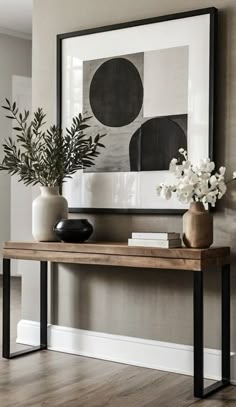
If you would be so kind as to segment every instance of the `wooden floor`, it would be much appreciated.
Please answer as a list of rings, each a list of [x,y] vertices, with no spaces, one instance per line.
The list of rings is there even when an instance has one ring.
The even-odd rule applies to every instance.
[[[30,407],[34,406],[43,407],[163,407],[236,407],[236,387],[231,386],[214,396],[206,400],[197,400],[192,397],[192,381],[191,377],[148,369],[129,366],[116,363],[55,352],[44,351],[10,361],[1,359],[0,364],[0,407]],[[20,318],[20,279],[12,278],[12,314],[14,325]],[[16,332],[14,328],[12,340],[14,341]]]

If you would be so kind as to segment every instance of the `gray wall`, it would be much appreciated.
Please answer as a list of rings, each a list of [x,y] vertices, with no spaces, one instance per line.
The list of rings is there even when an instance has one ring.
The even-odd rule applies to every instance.
[[[12,97],[12,75],[31,76],[31,64],[32,58],[31,41],[10,36],[4,34],[0,34],[0,105],[4,105],[6,96],[10,101]],[[10,216],[11,208],[10,201],[11,183],[10,176],[0,171],[0,248],[3,242],[10,239]],[[1,146],[4,139],[12,134],[11,125],[11,121],[5,118],[5,112],[0,108],[0,144]],[[0,150],[0,159],[2,159],[2,147]],[[2,266],[0,262],[0,272]]]
[[[138,270],[98,267],[61,266],[54,272],[53,289],[53,309],[52,322],[56,324],[106,332],[188,344],[192,344],[192,275],[187,272]],[[236,72],[236,0],[167,0],[163,1],[149,0],[66,0],[34,0],[33,25],[33,107],[43,106],[48,113],[48,121],[55,121],[56,115],[56,34],[110,24],[210,6],[215,6],[220,9],[217,92],[218,99],[215,141],[217,162],[222,165],[226,163],[230,174],[236,165]],[[182,230],[182,221],[180,216],[94,215],[86,216],[93,222],[95,231],[94,238],[100,240],[126,241],[133,230],[148,231],[155,224],[157,230]],[[234,256],[236,248],[236,218],[235,211],[236,185],[229,192],[215,215],[215,245],[231,245]],[[219,322],[220,312],[218,275],[209,273],[206,284],[206,306],[207,310],[206,343],[207,347],[218,347],[220,343],[220,329]],[[28,305],[26,318],[31,319],[39,318],[36,310],[32,311],[32,302],[35,297],[38,282],[32,277],[28,285]],[[236,347],[235,280],[233,276],[232,281],[233,298],[232,303],[232,342],[234,351]]]

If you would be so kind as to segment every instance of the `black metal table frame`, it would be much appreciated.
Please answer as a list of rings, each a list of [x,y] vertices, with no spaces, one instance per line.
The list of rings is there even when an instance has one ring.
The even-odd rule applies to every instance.
[[[193,287],[194,291],[193,300],[194,334],[193,348],[194,356],[194,396],[200,398],[204,398],[230,384],[230,264],[222,266],[221,273],[221,301],[222,305],[221,320],[222,334],[221,332],[222,364],[222,379],[207,387],[204,387],[204,302],[203,294],[204,290],[204,271],[193,271]],[[13,353],[10,353],[10,280],[11,268],[10,259],[4,257],[3,262],[3,350],[2,354],[3,358],[10,359],[34,352],[47,349],[47,310],[48,306],[47,293],[47,261],[40,261],[40,345],[36,347],[32,347],[28,349]]]
[[[2,357],[7,359],[11,359],[31,353],[38,351],[47,349],[47,310],[48,306],[47,291],[47,273],[47,261],[40,261],[40,345],[38,346],[31,347],[27,349],[12,353],[10,351],[10,308],[11,286],[11,279],[10,281],[11,273],[11,260],[3,257],[3,326],[2,349]]]

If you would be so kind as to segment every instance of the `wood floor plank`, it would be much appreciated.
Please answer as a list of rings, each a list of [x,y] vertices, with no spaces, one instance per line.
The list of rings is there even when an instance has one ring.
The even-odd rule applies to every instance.
[[[200,400],[196,402],[191,406],[189,407],[236,407],[236,386],[230,386],[223,389],[223,390],[216,393],[210,397],[206,399]]]

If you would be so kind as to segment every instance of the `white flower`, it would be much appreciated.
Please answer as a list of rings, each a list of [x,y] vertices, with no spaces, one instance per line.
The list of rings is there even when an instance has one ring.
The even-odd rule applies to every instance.
[[[219,169],[219,174],[223,176],[225,175],[226,167],[221,166]],[[236,171],[235,173],[235,178],[236,176]]]
[[[218,187],[220,192],[221,192],[222,196],[224,195],[227,189],[227,188],[224,182],[220,182]]]
[[[201,160],[198,166],[194,165],[188,160],[187,153],[182,147],[179,151],[183,158],[182,162],[178,163],[178,159],[173,158],[170,163],[170,171],[176,178],[177,182],[175,186],[167,185],[163,183],[158,186],[157,191],[158,195],[166,199],[171,199],[172,193],[176,193],[177,198],[180,202],[185,203],[193,201],[201,202],[215,206],[217,199],[221,199],[225,193],[227,189],[224,177],[226,171],[225,167],[220,167],[217,173],[215,169],[215,163],[208,158],[204,160]],[[233,179],[236,179],[236,170],[233,174]]]
[[[159,185],[156,190],[157,191],[157,195],[160,196],[165,199],[169,200],[171,198],[173,187],[171,186],[167,186],[163,183]]]
[[[184,192],[186,193],[179,193],[177,194],[178,200],[182,203],[187,203],[191,202],[192,198],[192,194],[190,193]]]
[[[198,183],[199,189],[200,187],[201,193],[202,195],[207,194],[209,188],[208,185],[208,180],[202,179],[204,180],[200,180],[202,181]]]
[[[157,195],[160,196],[162,188],[162,185],[163,184],[159,185],[158,186],[156,189]]]
[[[170,163],[169,168],[170,172],[174,173],[175,172],[178,160],[175,158],[173,158]]]
[[[204,160],[202,160],[201,159],[200,164],[199,171],[202,173],[210,173],[214,170],[215,166],[215,163],[208,158]]]
[[[216,186],[217,184],[217,179],[215,175],[212,175],[210,178],[210,182],[211,186]]]
[[[163,184],[160,195],[161,197],[167,199],[165,200],[169,200],[170,199],[172,194],[171,193],[171,187],[169,186],[167,186]]]
[[[233,174],[233,179],[236,179],[236,171],[234,171]]]
[[[170,199],[172,195],[170,190],[167,190],[165,195],[165,199],[168,200]]]
[[[210,174],[215,168],[215,163],[212,161],[211,160],[208,164],[207,172],[208,171]]]
[[[187,158],[187,152],[188,151],[184,150],[184,148],[180,148],[179,150],[180,154],[184,156],[185,158],[186,160]]]

